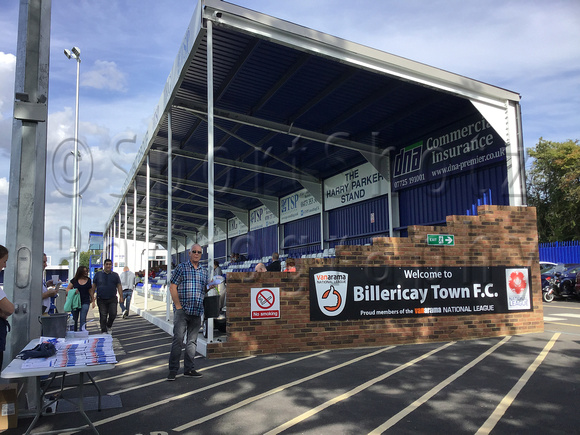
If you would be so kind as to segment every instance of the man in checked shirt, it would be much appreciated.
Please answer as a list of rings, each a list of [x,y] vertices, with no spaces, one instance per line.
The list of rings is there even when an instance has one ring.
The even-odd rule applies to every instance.
[[[169,368],[168,381],[174,381],[180,366],[182,343],[187,332],[187,340],[185,345],[184,366],[184,376],[198,378],[203,376],[194,369],[194,359],[196,352],[198,334],[201,324],[201,317],[203,313],[203,298],[208,289],[209,276],[206,268],[201,267],[199,263],[203,252],[200,244],[194,244],[189,251],[189,261],[181,264],[173,271],[170,282],[170,291],[174,308],[174,317],[173,338],[169,360]]]

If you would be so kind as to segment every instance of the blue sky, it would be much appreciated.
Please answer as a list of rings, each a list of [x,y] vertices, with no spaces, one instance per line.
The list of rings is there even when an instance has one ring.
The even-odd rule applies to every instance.
[[[108,1],[105,8],[102,1],[92,0],[65,1],[52,0],[49,105],[45,251],[56,263],[68,253],[72,187],[64,175],[71,172],[63,156],[73,147],[67,145],[74,134],[74,116],[76,63],[64,57],[63,50],[77,45],[81,50],[80,124],[79,131],[83,154],[81,186],[85,187],[82,203],[82,234],[84,251],[89,231],[102,231],[120,192],[166,81],[197,2],[172,0]],[[356,2],[341,0],[231,0],[236,4],[336,36],[520,93],[525,147],[533,147],[540,137],[554,142],[580,138],[580,2],[576,0],[496,0],[476,1],[454,0],[360,0]],[[18,0],[0,3],[0,244],[5,244],[6,216],[11,141],[15,59],[18,25]]]

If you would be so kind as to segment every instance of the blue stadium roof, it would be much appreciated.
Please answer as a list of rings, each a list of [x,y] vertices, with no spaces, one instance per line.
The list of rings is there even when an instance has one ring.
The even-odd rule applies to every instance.
[[[123,194],[107,225],[118,222],[118,212],[124,213],[124,200],[133,209],[135,185],[137,190],[137,238],[143,241],[145,228],[146,155],[149,155],[151,182],[150,207],[151,241],[162,241],[167,224],[168,116],[171,112],[172,140],[172,171],[173,233],[177,235],[195,232],[207,223],[208,170],[207,165],[208,124],[207,67],[208,21],[212,21],[214,73],[213,77],[215,133],[215,220],[221,222],[305,187],[314,190],[324,179],[368,161],[379,162],[388,152],[413,143],[417,138],[467,117],[486,106],[501,113],[509,102],[520,104],[518,94],[325,34],[221,1],[199,1],[146,138],[124,187]],[[133,219],[127,225],[132,238]]]

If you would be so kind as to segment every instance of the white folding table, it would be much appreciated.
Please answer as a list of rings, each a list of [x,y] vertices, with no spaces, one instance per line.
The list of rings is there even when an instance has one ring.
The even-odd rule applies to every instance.
[[[38,368],[23,368],[24,359],[15,358],[1,373],[1,378],[11,379],[31,377],[35,377],[37,394],[36,414],[32,422],[25,433],[29,435],[44,410],[58,399],[53,400],[44,405],[44,397],[52,382],[57,376],[62,374],[63,378],[61,383],[60,398],[68,401],[76,405],[78,411],[84,418],[93,431],[98,435],[98,432],[93,424],[86,414],[83,406],[84,393],[83,388],[86,374],[99,393],[99,411],[100,407],[101,390],[93,380],[91,373],[96,372],[113,369],[115,364],[82,365],[75,366]],[[64,385],[64,378],[67,374],[79,374],[79,380],[77,386],[79,393],[78,404],[61,396]],[[23,350],[32,349],[40,342],[38,338],[31,341]],[[50,380],[44,388],[41,383],[42,377],[51,376]],[[58,433],[74,429],[59,429],[53,433]],[[93,335],[89,338],[97,338],[98,336]]]

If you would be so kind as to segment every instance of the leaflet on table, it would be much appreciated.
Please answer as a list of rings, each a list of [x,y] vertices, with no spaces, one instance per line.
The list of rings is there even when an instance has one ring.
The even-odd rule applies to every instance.
[[[32,369],[47,368],[54,367],[56,362],[56,357],[51,357],[47,358],[30,358],[23,361],[22,366],[23,369]]]
[[[57,344],[56,360],[53,367],[69,367],[86,365],[107,364],[113,364],[117,362],[113,348],[111,336],[101,336],[99,337],[92,337],[81,339],[66,340]]]

